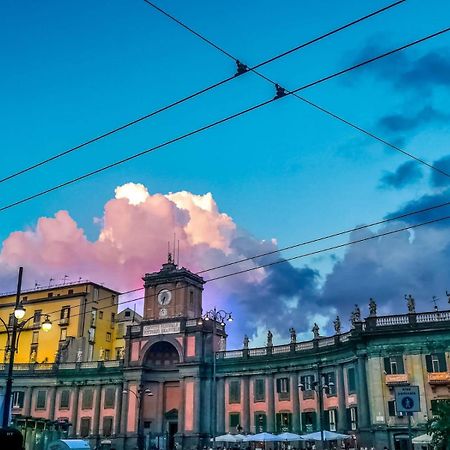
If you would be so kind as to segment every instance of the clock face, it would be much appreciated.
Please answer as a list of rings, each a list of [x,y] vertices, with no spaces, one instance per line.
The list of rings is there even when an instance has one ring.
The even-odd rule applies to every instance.
[[[160,291],[158,295],[158,303],[163,306],[167,305],[170,303],[172,296],[171,292],[169,290],[165,289],[164,289]]]
[[[159,312],[159,316],[162,318],[163,318],[167,317],[168,312],[166,308],[161,308]]]

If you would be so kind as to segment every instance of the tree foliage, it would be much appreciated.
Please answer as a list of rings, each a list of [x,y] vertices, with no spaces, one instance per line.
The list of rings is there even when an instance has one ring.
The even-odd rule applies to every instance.
[[[436,406],[433,412],[433,416],[428,422],[427,426],[427,430],[428,434],[432,434],[433,438],[432,443],[435,448],[445,449],[450,450],[450,403],[449,399],[444,401],[440,401]]]

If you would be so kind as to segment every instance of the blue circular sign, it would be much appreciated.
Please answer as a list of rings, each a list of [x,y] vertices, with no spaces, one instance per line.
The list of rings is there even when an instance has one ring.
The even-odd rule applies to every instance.
[[[414,405],[414,401],[412,397],[406,396],[401,400],[401,403],[404,409],[408,410],[413,409]]]

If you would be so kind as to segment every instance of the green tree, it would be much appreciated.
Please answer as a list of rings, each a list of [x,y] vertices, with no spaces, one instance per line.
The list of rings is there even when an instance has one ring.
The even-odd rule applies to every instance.
[[[450,450],[450,403],[449,399],[444,401],[440,401],[436,406],[433,411],[433,416],[428,422],[427,426],[427,430],[428,434],[432,434],[433,438],[432,443],[436,448]]]

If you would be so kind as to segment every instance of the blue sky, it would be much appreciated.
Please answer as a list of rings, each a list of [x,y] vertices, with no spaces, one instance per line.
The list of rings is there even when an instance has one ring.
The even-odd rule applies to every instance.
[[[92,218],[101,216],[105,202],[113,196],[114,187],[130,181],[146,185],[151,193],[185,190],[198,194],[212,193],[220,209],[230,215],[239,226],[261,239],[276,238],[281,246],[377,219],[434,190],[425,176],[396,190],[382,182],[407,159],[293,98],[285,98],[246,116],[49,195],[1,213],[0,240],[4,239],[13,231],[32,227],[40,216],[50,216],[60,209],[67,209],[91,239],[99,232]],[[1,177],[231,75],[234,71],[233,62],[140,1],[56,2],[4,1],[0,17],[3,69],[0,73],[2,130]],[[426,76],[410,83],[403,71],[430,54],[446,54],[450,41],[450,33],[377,63],[303,92],[306,97],[432,162],[448,155],[448,111],[449,94],[444,82],[427,85]],[[253,2],[159,1],[158,4],[251,66],[389,3],[384,1],[311,1]],[[163,141],[272,97],[273,87],[249,73],[190,102],[25,175],[0,185],[1,206]],[[450,8],[449,2],[410,0],[404,4],[265,67],[260,70],[290,90],[371,56],[449,26]],[[391,116],[416,116],[417,125],[400,126]],[[323,271],[331,270],[332,259],[309,262]]]

